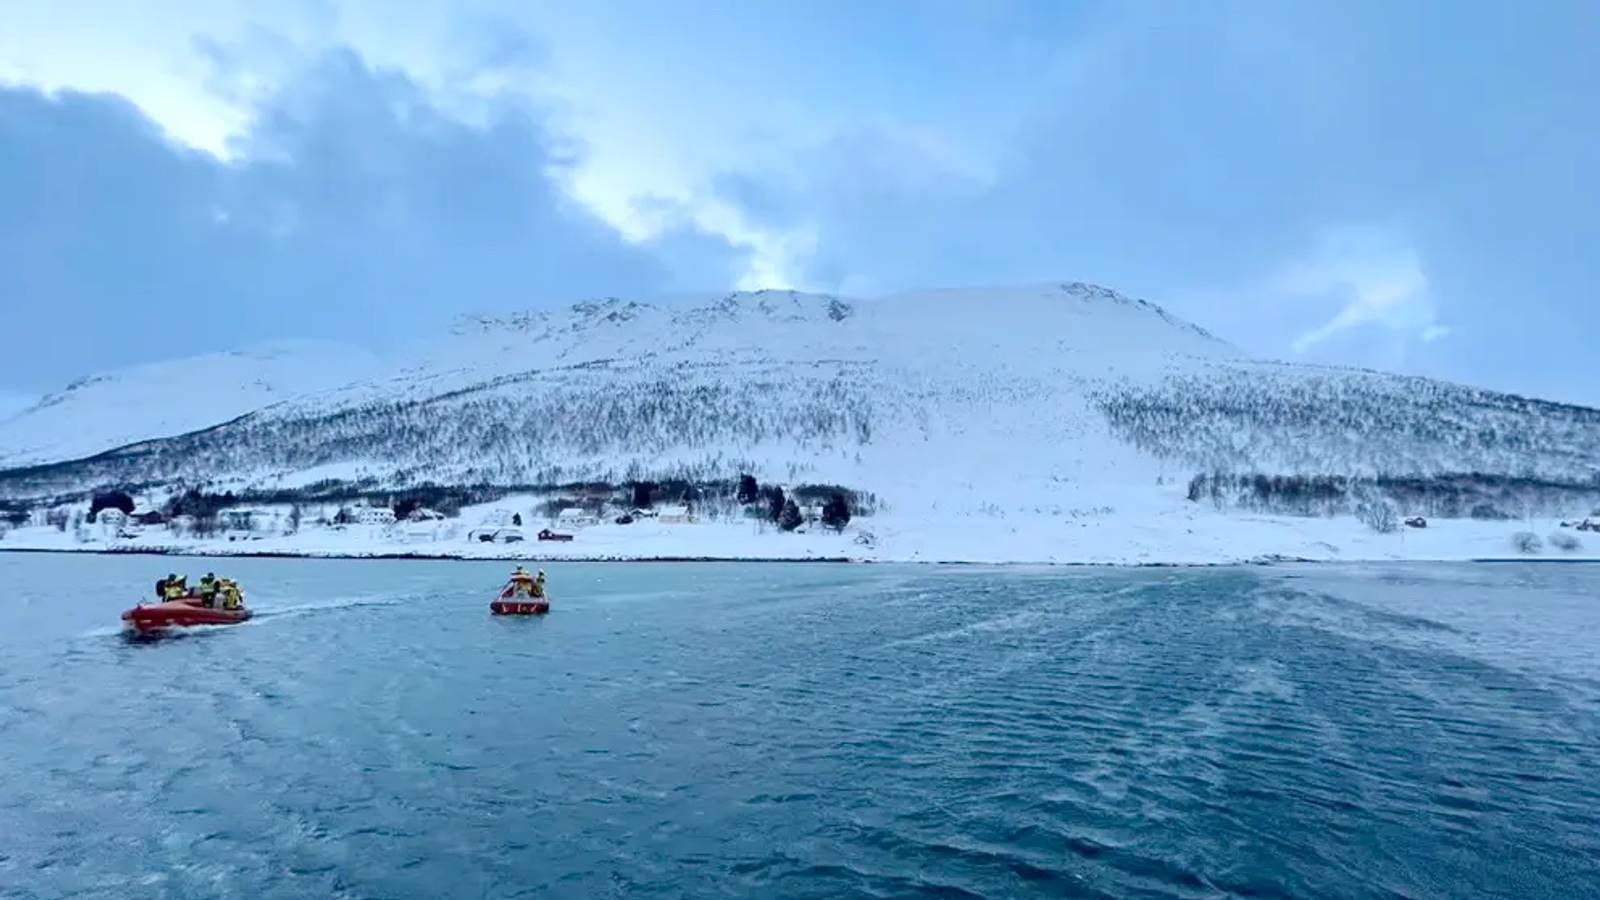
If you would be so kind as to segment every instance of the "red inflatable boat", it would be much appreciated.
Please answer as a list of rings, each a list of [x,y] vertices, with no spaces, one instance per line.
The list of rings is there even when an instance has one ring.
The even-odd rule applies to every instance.
[[[550,606],[547,599],[522,598],[513,600],[513,588],[509,584],[490,605],[491,612],[496,615],[541,615],[549,612]]]
[[[206,607],[197,597],[148,605],[140,605],[123,613],[122,618],[127,629],[137,633],[146,634],[174,627],[235,624],[248,620],[252,614],[250,610],[242,607],[234,610]]]

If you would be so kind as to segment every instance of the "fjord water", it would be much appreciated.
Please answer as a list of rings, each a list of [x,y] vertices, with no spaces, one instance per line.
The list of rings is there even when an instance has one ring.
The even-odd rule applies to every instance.
[[[806,565],[551,565],[555,611],[545,619],[493,619],[485,611],[504,564],[406,561],[197,560],[0,553],[0,895],[7,898],[949,896],[1574,897],[1600,893],[1600,570],[1576,565],[1108,571]],[[208,567],[240,577],[260,615],[249,624],[138,644],[117,635],[117,615],[171,567],[198,578]]]

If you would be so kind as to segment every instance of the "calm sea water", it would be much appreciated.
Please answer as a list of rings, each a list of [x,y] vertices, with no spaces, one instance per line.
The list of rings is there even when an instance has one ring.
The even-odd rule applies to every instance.
[[[996,897],[1596,897],[1600,886],[1600,570],[1581,567],[1431,567],[1136,571],[725,565],[551,565],[555,612],[543,620],[491,619],[485,603],[506,572],[503,564],[0,555],[0,895],[7,898]],[[244,626],[136,644],[117,635],[117,616],[174,564],[196,579],[209,566],[241,578],[260,617]]]

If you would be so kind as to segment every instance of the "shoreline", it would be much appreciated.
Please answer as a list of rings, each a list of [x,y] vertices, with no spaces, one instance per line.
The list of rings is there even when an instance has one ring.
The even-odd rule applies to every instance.
[[[332,551],[296,551],[274,550],[246,551],[213,551],[200,549],[140,547],[120,548],[96,548],[0,547],[0,553],[75,554],[110,556],[159,556],[189,558],[266,558],[289,559],[454,561],[470,562],[525,561],[572,563],[592,562],[731,563],[804,563],[868,564],[882,561],[845,557],[753,557],[670,555],[648,556],[542,556],[507,554],[501,555],[468,555],[444,553],[400,552],[346,553]]]
[[[317,559],[327,560],[499,562],[532,560],[541,563],[668,563],[884,565],[1143,569],[1150,568],[1174,568],[1178,569],[1292,565],[1449,564],[1535,564],[1600,565],[1600,557],[1578,557],[1362,558],[1320,559],[1276,555],[1205,562],[1158,561],[1132,562],[928,559],[875,559],[843,556],[781,557],[693,555],[605,555],[583,556],[469,555],[443,553],[401,552],[343,553],[335,551],[297,551],[273,550],[218,552],[199,549],[145,547],[103,548],[0,547],[0,554],[77,554],[103,556],[153,556],[187,558]]]

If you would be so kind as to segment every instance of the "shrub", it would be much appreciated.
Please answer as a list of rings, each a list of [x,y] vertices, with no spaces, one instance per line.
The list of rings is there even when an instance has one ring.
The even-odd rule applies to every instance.
[[[1361,522],[1380,534],[1393,533],[1399,529],[1399,518],[1393,506],[1385,500],[1374,500],[1360,504],[1357,509],[1357,517]]]
[[[1542,548],[1542,543],[1539,537],[1534,533],[1525,531],[1516,533],[1511,537],[1511,542],[1514,549],[1521,553],[1528,554],[1535,554],[1540,552]]]
[[[652,505],[652,494],[656,485],[650,482],[634,482],[632,486],[632,506],[637,509],[650,509]]]
[[[768,518],[775,522],[780,521],[785,509],[786,498],[782,489],[774,486],[764,489],[767,503]]]
[[[792,498],[785,501],[778,522],[779,526],[785,531],[794,531],[804,522],[803,517],[796,502]]]
[[[110,491],[93,495],[87,521],[94,522],[101,511],[105,509],[117,509],[127,515],[131,515],[134,510],[134,501],[127,493],[120,491]]]
[[[1501,511],[1490,503],[1481,503],[1473,506],[1469,513],[1470,518],[1478,520],[1507,520],[1513,517]]]
[[[834,493],[825,504],[821,513],[821,519],[824,525],[836,531],[842,531],[852,518],[848,502],[842,493]]]
[[[1567,552],[1575,551],[1580,549],[1581,543],[1577,537],[1567,533],[1557,532],[1551,534],[1548,538],[1549,544],[1556,549]]]
[[[736,496],[737,502],[741,505],[751,505],[759,499],[759,488],[756,480],[752,475],[742,474],[739,479]]]

